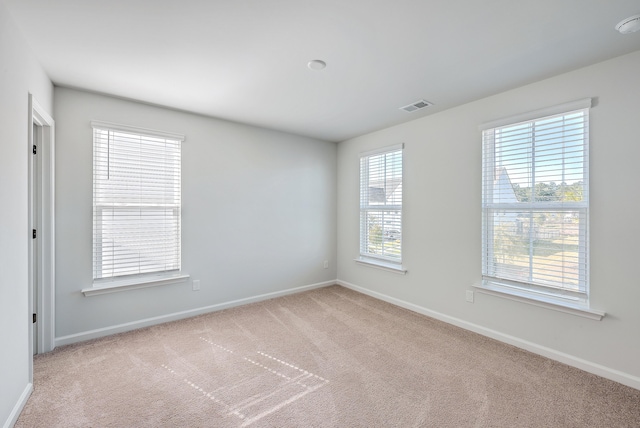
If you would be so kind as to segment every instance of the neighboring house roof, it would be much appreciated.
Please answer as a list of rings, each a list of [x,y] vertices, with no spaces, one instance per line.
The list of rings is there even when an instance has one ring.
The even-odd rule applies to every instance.
[[[507,170],[505,167],[502,167],[499,174],[498,179],[494,181],[493,196],[493,203],[509,203],[518,202],[514,189]]]
[[[385,182],[379,181],[380,182],[371,181],[369,188],[369,202],[372,204],[393,204],[395,200],[400,201],[402,194],[402,181],[400,177],[396,179],[389,179]]]
[[[369,189],[369,203],[385,203],[386,199],[385,192],[383,187],[374,187],[370,186]]]

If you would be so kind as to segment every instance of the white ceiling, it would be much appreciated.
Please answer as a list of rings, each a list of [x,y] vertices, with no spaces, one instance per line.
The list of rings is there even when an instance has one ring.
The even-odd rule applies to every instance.
[[[622,19],[640,12],[640,1],[632,0],[295,0],[3,0],[54,84],[79,88],[332,141],[340,141],[640,49],[640,32],[621,36],[613,27]],[[398,108],[424,97],[436,106],[408,114]],[[311,59],[322,59],[328,64],[325,70],[313,71],[306,66]]]

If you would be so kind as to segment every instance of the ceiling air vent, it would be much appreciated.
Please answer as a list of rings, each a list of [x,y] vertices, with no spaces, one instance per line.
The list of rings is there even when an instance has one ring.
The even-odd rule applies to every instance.
[[[425,100],[419,100],[408,105],[400,108],[400,109],[405,111],[408,112],[413,112],[433,105],[433,103],[431,103]]]

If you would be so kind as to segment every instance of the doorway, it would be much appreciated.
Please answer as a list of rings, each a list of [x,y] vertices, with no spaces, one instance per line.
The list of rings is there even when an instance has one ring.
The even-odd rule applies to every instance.
[[[31,276],[30,287],[32,319],[32,348],[31,356],[38,353],[38,326],[37,322],[39,291],[39,284],[42,281],[41,276],[42,266],[38,256],[42,249],[40,243],[41,240],[37,239],[37,231],[42,229],[39,215],[41,198],[40,189],[40,182],[42,178],[42,166],[40,161],[41,157],[37,156],[37,149],[41,147],[42,135],[42,127],[34,122],[32,125],[32,154],[30,160],[30,223],[32,230],[32,243],[30,251],[30,272]]]
[[[55,347],[54,303],[55,289],[54,263],[55,257],[54,246],[54,171],[55,147],[54,143],[55,125],[53,118],[45,111],[33,96],[29,93],[29,131],[28,140],[29,160],[29,298],[30,347],[32,355],[50,351]]]

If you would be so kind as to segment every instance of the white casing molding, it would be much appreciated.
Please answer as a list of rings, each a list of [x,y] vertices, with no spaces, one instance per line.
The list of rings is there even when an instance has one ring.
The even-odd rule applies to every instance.
[[[37,151],[41,161],[41,172],[38,176],[40,191],[38,196],[38,222],[32,226],[38,230],[39,250],[37,255],[41,268],[38,273],[36,293],[38,297],[37,306],[38,321],[36,326],[38,339],[37,348],[38,353],[48,352],[54,349],[55,325],[55,121],[44,109],[30,93],[29,96],[29,133],[28,149],[30,152],[34,137],[32,124],[42,128],[40,146]],[[29,295],[29,303],[31,309],[34,296]],[[32,254],[33,241],[29,240],[30,254]],[[30,177],[32,177],[31,170],[35,166],[30,162]],[[30,274],[32,276],[33,269],[29,268]],[[29,259],[30,267],[34,261]],[[30,277],[29,282],[34,280]]]

